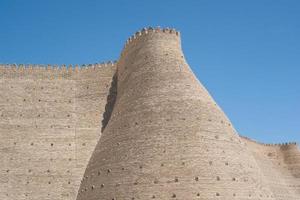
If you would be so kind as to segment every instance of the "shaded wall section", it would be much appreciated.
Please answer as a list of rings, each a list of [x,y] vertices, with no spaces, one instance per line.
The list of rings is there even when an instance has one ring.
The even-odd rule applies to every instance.
[[[295,143],[281,144],[276,145],[264,144],[258,143],[254,141],[247,138],[243,138],[243,140],[252,154],[256,160],[258,164],[264,175],[264,178],[270,187],[274,195],[276,200],[295,200],[300,199],[300,153],[299,149]]]
[[[115,64],[110,64],[91,66],[80,69],[68,69],[42,68],[37,66],[32,68],[0,67],[0,156],[1,160],[0,171],[0,199],[7,200],[27,199],[34,200],[75,200],[80,182],[90,156],[93,151],[101,132],[102,120],[113,75],[115,71]]]

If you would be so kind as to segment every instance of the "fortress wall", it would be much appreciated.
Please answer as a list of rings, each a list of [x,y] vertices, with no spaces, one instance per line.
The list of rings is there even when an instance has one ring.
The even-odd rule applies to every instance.
[[[7,200],[19,200],[23,199],[34,200],[60,200],[75,199],[82,176],[88,160],[101,133],[102,117],[105,110],[106,100],[115,68],[112,63],[106,66],[100,65],[87,67],[86,69],[70,68],[44,68],[36,66],[32,68],[29,66],[17,68],[13,66],[0,66],[0,155],[1,159],[0,172],[0,199]]]
[[[251,151],[257,162],[263,172],[265,179],[270,186],[277,200],[282,200],[299,199],[300,191],[300,151],[295,143],[272,145],[261,144],[243,137],[243,141],[247,144],[248,149]]]
[[[94,151],[88,165],[77,197],[78,200],[88,200],[101,199],[105,200],[120,199],[205,199],[210,200],[221,199],[228,200],[237,199],[241,200],[258,199],[274,199],[274,195],[265,181],[262,173],[253,156],[247,149],[234,129],[231,123],[206,90],[195,77],[185,60],[181,48],[179,33],[169,29],[145,29],[133,35],[127,43],[117,64],[118,70],[118,77],[117,98],[111,118]]]
[[[195,76],[186,62],[181,48],[180,33],[173,29],[157,29],[149,28],[138,32],[128,39],[118,62],[80,66],[0,65],[0,156],[1,160],[0,171],[0,200],[75,200],[88,200],[101,199],[105,200],[128,199],[203,199],[212,200],[219,199],[230,200],[234,199],[243,200],[298,200],[300,193],[300,151],[296,144],[272,145],[261,144],[246,138],[239,136],[228,118]]]

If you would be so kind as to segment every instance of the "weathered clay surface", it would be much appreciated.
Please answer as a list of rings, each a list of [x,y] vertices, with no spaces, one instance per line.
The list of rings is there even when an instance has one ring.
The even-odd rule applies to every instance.
[[[172,29],[155,29],[149,28],[138,32],[127,41],[118,62],[72,69],[63,67],[59,69],[51,67],[47,69],[36,66],[28,67],[0,66],[0,155],[1,161],[0,170],[0,199],[11,200],[25,199],[36,200],[44,199],[53,200],[76,199],[80,200],[153,199],[178,199],[182,200],[203,199],[242,200],[247,199],[300,200],[300,153],[296,144],[273,145],[260,144],[249,139],[239,136],[229,120],[207,91],[196,78],[186,62],[181,47],[180,34]]]
[[[0,170],[0,200],[17,200],[21,199],[36,200],[55,200],[62,199],[71,200],[75,199],[87,163],[101,133],[102,117],[105,112],[105,107],[115,67],[111,64],[106,66],[98,66],[77,70],[34,68],[23,69],[10,66],[6,68],[0,68],[0,157],[1,161]]]

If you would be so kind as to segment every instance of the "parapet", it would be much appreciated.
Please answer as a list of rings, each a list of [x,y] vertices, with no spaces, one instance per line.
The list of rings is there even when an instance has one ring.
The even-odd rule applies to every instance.
[[[148,35],[151,35],[157,33],[163,33],[173,35],[178,37],[179,39],[180,37],[180,32],[173,28],[162,28],[158,27],[152,28],[154,27],[149,27],[147,28],[143,28],[139,31],[138,31],[127,39],[122,52],[121,55],[133,44],[138,40]]]
[[[91,71],[100,70],[106,68],[110,68],[115,66],[117,61],[107,61],[109,62],[97,63],[93,64],[73,65],[64,65],[66,64],[61,65],[57,65],[31,64],[0,64],[0,78],[17,78],[15,77],[25,78],[28,76],[35,76],[36,74],[37,78],[39,78],[70,77],[84,71]]]
[[[240,137],[246,140],[260,145],[267,146],[272,146],[276,147],[275,146],[279,147],[284,146],[290,146],[294,145],[292,146],[298,145],[297,142],[293,142],[279,143],[273,143],[275,144],[269,143],[265,143],[259,142],[255,140],[249,138],[245,136],[240,135]]]

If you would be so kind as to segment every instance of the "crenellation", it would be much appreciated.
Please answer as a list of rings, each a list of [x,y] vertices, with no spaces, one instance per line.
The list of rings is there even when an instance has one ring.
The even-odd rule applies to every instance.
[[[180,33],[173,28],[172,29],[168,28],[161,29],[160,27],[152,28],[154,27],[150,27],[146,28],[142,28],[141,31],[137,31],[136,33],[129,37],[125,44],[123,51],[122,50],[121,55],[124,54],[125,50],[129,44],[134,43],[134,41],[144,36],[145,35],[158,33],[162,33],[173,34],[177,36],[180,36]]]
[[[10,78],[18,76],[23,78],[36,76],[36,78],[60,78],[66,76],[73,76],[81,72],[82,71],[89,71],[99,69],[105,67],[114,68],[117,62],[118,61],[107,61],[107,62],[91,64],[83,64],[80,66],[76,64],[74,67],[70,64],[70,65],[63,64],[60,66],[55,64],[55,65],[46,64],[48,65],[39,64],[0,64],[0,68],[1,72],[0,77],[3,77]]]
[[[277,143],[265,143],[259,142],[250,138],[240,135],[240,137],[244,139],[250,141],[248,142],[253,142],[259,144],[259,145],[268,146],[274,147],[278,146],[281,147],[279,146],[284,146],[297,145],[297,143],[295,142]]]

